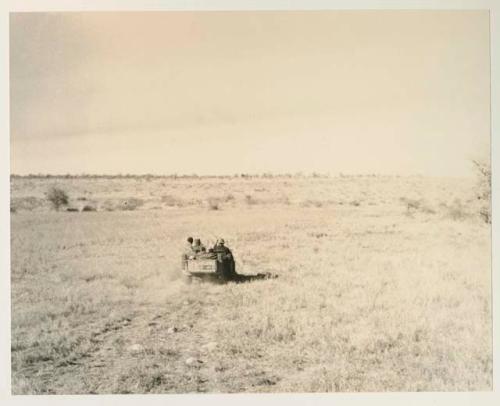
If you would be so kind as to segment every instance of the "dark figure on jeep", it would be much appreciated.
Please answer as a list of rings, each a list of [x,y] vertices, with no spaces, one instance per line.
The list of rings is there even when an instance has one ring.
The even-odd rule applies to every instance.
[[[213,248],[213,253],[217,255],[217,273],[224,279],[228,280],[236,278],[237,276],[235,269],[235,263],[234,258],[230,249],[227,246],[226,248],[224,239],[219,239]]]
[[[206,251],[206,250],[203,244],[202,244],[200,239],[195,239],[193,244],[192,247],[193,251],[197,254]]]
[[[187,267],[187,260],[193,257],[194,253],[193,248],[193,239],[192,237],[188,237],[186,241],[186,244],[183,250],[181,259],[182,263],[182,269],[186,269]]]

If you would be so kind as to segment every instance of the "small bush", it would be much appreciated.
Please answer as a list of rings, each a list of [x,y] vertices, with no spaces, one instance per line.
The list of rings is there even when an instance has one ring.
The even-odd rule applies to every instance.
[[[308,233],[309,236],[314,237],[319,239],[320,238],[329,236],[327,235],[329,234],[322,232],[312,232]]]
[[[413,210],[417,210],[420,208],[421,202],[420,200],[413,199],[401,198],[400,200],[406,205],[407,211],[408,213],[412,211]]]
[[[257,200],[252,197],[252,195],[246,195],[245,198],[245,202],[249,205],[254,205],[258,203]]]
[[[481,218],[486,222],[486,223],[491,224],[491,209],[488,207],[484,207],[482,208],[481,208],[479,213]]]
[[[183,206],[182,201],[175,197],[171,195],[164,195],[162,196],[161,197],[161,201],[168,207],[177,207],[175,206],[181,207]]]
[[[79,211],[78,208],[74,207],[67,207],[66,210],[68,212],[77,212]]]
[[[65,191],[61,189],[56,187],[52,187],[48,192],[47,197],[54,209],[59,210],[61,206],[63,206],[67,205],[69,201],[69,197]]]
[[[400,200],[403,204],[405,204],[407,210],[405,214],[410,215],[415,212],[419,212],[427,214],[435,214],[435,210],[428,206],[424,200],[422,199],[410,199],[402,197]]]
[[[323,206],[323,202],[318,200],[313,200],[310,199],[303,201],[301,204],[302,207],[313,207],[320,208]]]
[[[92,212],[96,211],[96,208],[93,206],[89,205],[85,205],[84,207],[83,205],[82,212]]]
[[[477,194],[477,200],[480,201],[479,215],[486,223],[491,224],[491,167],[483,162],[473,161],[475,167],[478,175]]]
[[[137,198],[130,198],[123,202],[121,209],[127,211],[131,211],[135,210],[140,207],[144,204],[144,200]]]
[[[219,210],[220,208],[220,200],[219,198],[211,197],[207,200],[209,210]]]

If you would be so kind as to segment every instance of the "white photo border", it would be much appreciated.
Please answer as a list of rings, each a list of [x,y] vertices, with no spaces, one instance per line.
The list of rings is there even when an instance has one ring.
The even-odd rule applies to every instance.
[[[232,405],[236,402],[241,406],[255,404],[291,404],[324,405],[333,403],[344,405],[396,405],[447,404],[456,406],[473,404],[484,405],[500,405],[500,375],[497,367],[500,362],[500,272],[499,251],[495,252],[495,247],[499,247],[500,235],[497,214],[499,210],[500,179],[497,175],[500,170],[499,148],[500,74],[500,1],[496,0],[281,0],[254,1],[246,0],[193,0],[187,1],[171,0],[17,0],[4,0],[0,6],[0,58],[2,63],[0,88],[0,233],[0,405],[64,405],[70,402],[79,405],[98,405],[112,403],[123,405],[145,404],[150,405],[177,404]],[[490,10],[491,104],[491,148],[492,182],[492,286],[493,320],[493,391],[488,392],[354,393],[308,394],[277,394],[187,395],[151,395],[11,396],[10,325],[11,320],[10,291],[10,151],[9,108],[9,12],[50,11],[115,11],[222,10],[339,10],[343,9],[358,10]]]

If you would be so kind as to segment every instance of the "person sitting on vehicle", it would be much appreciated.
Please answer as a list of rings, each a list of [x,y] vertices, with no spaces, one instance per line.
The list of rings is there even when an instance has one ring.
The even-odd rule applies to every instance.
[[[192,237],[188,237],[187,239],[186,250],[185,248],[186,253],[189,253],[193,251],[193,241],[194,241]]]
[[[233,278],[237,275],[235,269],[235,261],[231,251],[228,247],[225,246],[225,242],[222,238],[216,241],[213,251],[217,256],[219,262],[223,264],[222,268],[224,273],[224,277],[229,278]]]
[[[224,253],[231,253],[230,249],[225,246],[225,240],[222,238],[219,239],[218,238],[213,248],[214,253],[215,252]]]
[[[195,254],[197,254],[203,252],[205,249],[204,245],[202,244],[200,239],[196,239],[195,238],[194,243],[192,248]]]
[[[188,236],[186,245],[182,254],[182,263],[183,269],[185,268],[187,264],[187,260],[194,257],[193,242],[193,238]]]

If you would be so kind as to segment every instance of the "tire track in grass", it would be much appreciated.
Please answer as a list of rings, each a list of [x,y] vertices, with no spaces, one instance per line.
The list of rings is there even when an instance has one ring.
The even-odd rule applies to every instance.
[[[82,364],[89,387],[82,389],[87,393],[127,393],[203,392],[216,391],[216,385],[210,382],[211,368],[206,351],[214,350],[211,346],[203,346],[211,341],[202,322],[207,317],[210,307],[199,294],[198,289],[210,290],[210,286],[182,286],[179,281],[165,288],[166,295],[169,299],[164,303],[150,303],[139,308],[134,315],[106,323],[104,327],[90,335],[95,347],[90,350],[87,359]],[[114,381],[104,381],[102,376],[115,377]]]

